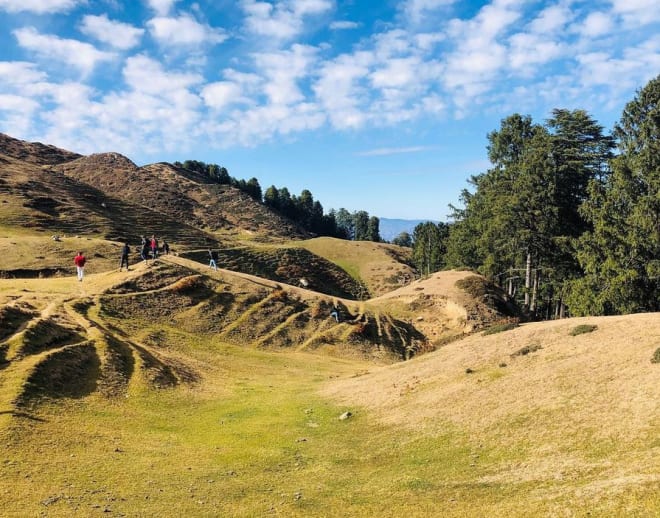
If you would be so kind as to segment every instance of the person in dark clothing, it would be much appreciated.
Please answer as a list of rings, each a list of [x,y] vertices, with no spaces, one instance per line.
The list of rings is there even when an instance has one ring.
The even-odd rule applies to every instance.
[[[128,244],[128,242],[125,242],[122,248],[121,255],[120,266],[119,271],[122,271],[122,269],[124,265],[126,266],[126,270],[129,271],[129,258],[130,248]]]
[[[169,244],[164,240],[162,245],[162,249],[164,254],[167,255],[169,254]]]
[[[145,240],[142,244],[141,251],[141,257],[145,262],[147,261],[149,257],[150,249],[149,242]]]

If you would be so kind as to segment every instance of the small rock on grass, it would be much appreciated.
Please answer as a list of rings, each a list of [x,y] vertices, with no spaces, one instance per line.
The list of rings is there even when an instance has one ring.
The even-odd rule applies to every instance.
[[[348,411],[346,412],[345,412],[339,416],[339,420],[345,420],[349,419],[353,416],[352,412]]]

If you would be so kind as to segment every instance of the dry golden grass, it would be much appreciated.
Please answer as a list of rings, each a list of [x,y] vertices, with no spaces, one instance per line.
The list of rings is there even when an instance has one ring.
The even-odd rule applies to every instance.
[[[332,381],[323,392],[343,404],[364,407],[382,422],[407,428],[413,433],[435,434],[447,426],[465,431],[473,441],[510,452],[482,479],[484,483],[496,481],[510,483],[528,480],[542,483],[573,478],[581,483],[569,490],[596,492],[619,491],[643,483],[660,484],[660,382],[660,371],[649,360],[660,341],[660,318],[658,314],[640,314],[628,316],[574,319],[525,325],[512,330],[488,336],[473,335],[412,361],[380,369],[362,377]],[[596,331],[571,337],[571,330],[577,325],[597,325]],[[523,346],[529,346],[530,354],[513,357]]]
[[[349,241],[326,237],[322,237],[295,243],[312,252],[333,262],[344,269],[355,278],[365,283],[371,295],[376,296],[384,294],[404,284],[404,280],[411,281],[413,277],[413,269],[395,258],[410,258],[410,250],[392,245],[380,243],[361,241]]]

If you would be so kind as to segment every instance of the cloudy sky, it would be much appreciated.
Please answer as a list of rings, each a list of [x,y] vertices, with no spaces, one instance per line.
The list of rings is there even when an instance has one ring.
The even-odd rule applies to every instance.
[[[609,131],[625,105],[646,82],[660,73],[660,11],[657,0],[490,0],[207,0],[0,0],[0,131],[21,139],[51,143],[82,154],[117,150],[138,163],[195,159],[222,165],[236,178],[258,177],[262,187],[285,186],[295,195],[308,188],[326,209],[344,207],[382,217],[446,219],[448,203],[456,203],[469,175],[486,170],[486,133],[498,128],[502,118],[518,111],[542,122],[553,108],[585,109]]]

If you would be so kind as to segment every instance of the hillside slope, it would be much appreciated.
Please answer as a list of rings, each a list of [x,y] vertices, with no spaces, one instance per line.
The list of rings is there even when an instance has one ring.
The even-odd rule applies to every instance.
[[[621,492],[640,484],[653,484],[660,488],[660,364],[650,362],[660,344],[660,314],[638,314],[629,316],[586,318],[527,324],[512,330],[487,336],[474,335],[452,343],[437,351],[405,363],[379,369],[360,377],[333,381],[324,392],[352,408],[363,408],[387,423],[411,429],[418,433],[436,433],[442,429],[455,430],[468,436],[472,444],[481,444],[482,451],[497,466],[479,474],[483,484],[535,482],[539,484],[560,479],[588,479],[587,487],[571,488],[579,498],[579,490],[590,493]],[[476,454],[475,467],[481,462]]]

